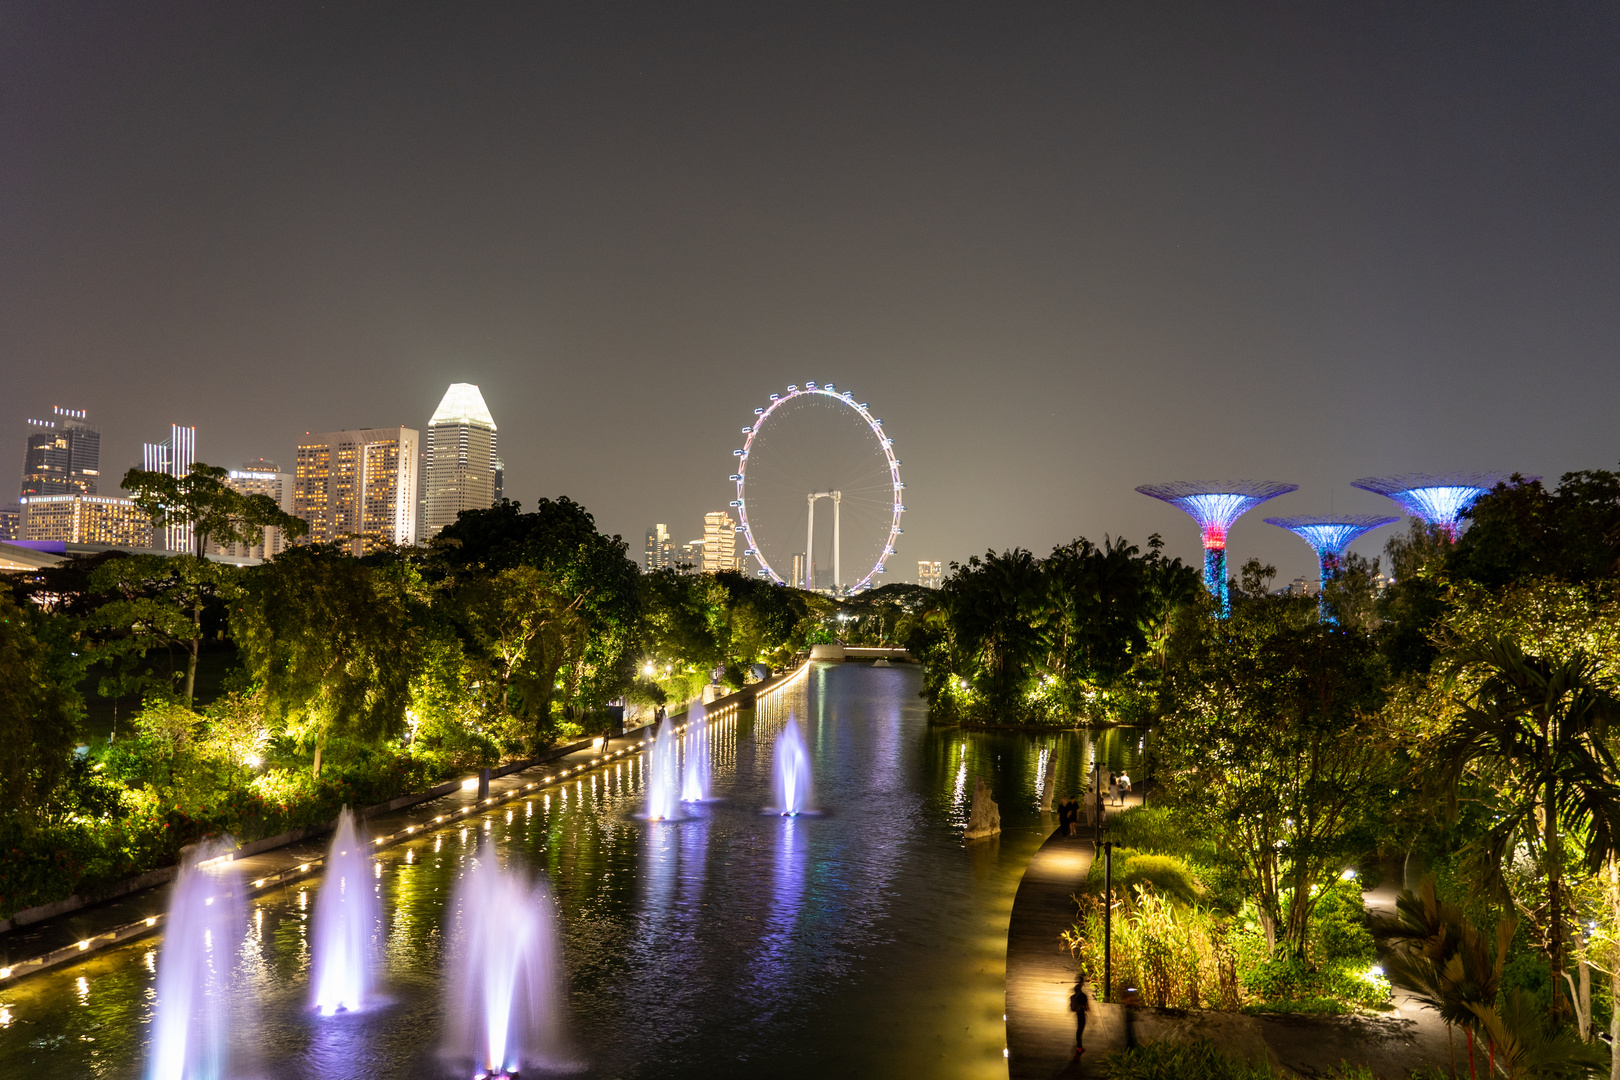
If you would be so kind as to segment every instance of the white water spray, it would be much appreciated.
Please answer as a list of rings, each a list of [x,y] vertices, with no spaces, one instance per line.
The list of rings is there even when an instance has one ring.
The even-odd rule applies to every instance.
[[[228,998],[235,947],[241,936],[243,923],[239,875],[233,860],[213,861],[229,854],[236,846],[227,838],[198,846],[182,866],[175,885],[157,964],[156,993],[157,1002],[147,1080],[222,1080],[228,1073],[231,1033],[228,1029]]]
[[[322,1015],[365,1008],[374,991],[372,941],[378,922],[378,905],[373,886],[372,861],[364,838],[357,833],[353,812],[344,808],[332,843],[314,913],[312,1005]]]
[[[711,771],[710,744],[706,720],[700,705],[694,705],[695,716],[688,720],[681,792],[681,802],[703,802],[709,797]]]

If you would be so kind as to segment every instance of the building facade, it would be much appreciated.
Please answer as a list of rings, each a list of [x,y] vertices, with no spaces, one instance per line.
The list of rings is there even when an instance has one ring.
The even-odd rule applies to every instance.
[[[337,543],[358,556],[387,545],[411,546],[416,543],[419,431],[400,427],[306,434],[299,442],[293,480],[293,512],[309,526],[304,543]]]
[[[462,510],[487,509],[495,504],[501,484],[497,477],[497,428],[478,387],[470,383],[451,384],[430,421],[425,441],[423,536],[424,542],[455,521]]]
[[[111,545],[123,548],[149,548],[153,546],[153,530],[149,516],[129,498],[112,496],[72,494],[26,496],[21,501],[21,540]]]
[[[292,474],[280,471],[276,463],[261,458],[243,464],[240,469],[230,471],[225,481],[228,487],[243,494],[258,494],[270,497],[282,511],[291,512]],[[264,528],[261,541],[256,544],[225,544],[211,541],[208,553],[233,558],[271,559],[285,550],[288,541],[282,529],[272,526]]]
[[[735,524],[727,511],[705,513],[702,563],[701,570],[705,573],[736,569],[737,564],[735,546]]]
[[[161,443],[143,443],[143,470],[164,473],[177,478],[187,476],[196,460],[196,430],[194,426],[171,425],[171,435]],[[189,525],[163,527],[154,530],[154,545],[162,550],[184,552],[192,550],[193,534]]]
[[[918,564],[917,584],[927,588],[937,589],[941,587],[942,577],[942,562],[922,560]]]
[[[647,572],[674,567],[674,546],[666,524],[660,523],[647,529],[644,553],[644,568]]]
[[[100,432],[89,424],[86,411],[56,407],[50,420],[27,420],[29,430],[20,492],[22,496],[80,494],[96,494],[100,475],[99,464]]]

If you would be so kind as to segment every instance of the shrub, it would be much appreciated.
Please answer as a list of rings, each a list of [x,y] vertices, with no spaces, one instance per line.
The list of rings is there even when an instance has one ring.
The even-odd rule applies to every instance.
[[[1112,926],[1115,986],[1138,988],[1145,1004],[1158,1007],[1237,1009],[1243,1000],[1237,973],[1237,954],[1231,943],[1229,921],[1195,905],[1178,905],[1157,895],[1150,885],[1138,885],[1118,910]],[[1079,922],[1062,938],[1076,957],[1081,971],[1095,977],[1102,973],[1103,908],[1100,896],[1079,897]]]
[[[1209,1039],[1201,1038],[1179,1043],[1160,1041],[1146,1043],[1138,1047],[1109,1054],[1102,1062],[1104,1076],[1111,1080],[1272,1080],[1280,1075],[1265,1061],[1250,1061],[1222,1052]]]
[[[1153,854],[1116,846],[1112,854],[1112,873],[1115,895],[1130,897],[1138,887],[1146,885],[1157,895],[1185,905],[1207,901],[1207,891],[1195,870],[1177,855]],[[1105,877],[1104,860],[1093,860],[1086,882],[1086,890],[1099,895],[1104,891]]]

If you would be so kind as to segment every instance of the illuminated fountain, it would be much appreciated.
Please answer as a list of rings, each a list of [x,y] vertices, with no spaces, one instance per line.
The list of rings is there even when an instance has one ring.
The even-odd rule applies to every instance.
[[[378,905],[373,886],[372,862],[363,839],[357,833],[353,812],[344,806],[326,864],[326,871],[316,902],[313,932],[312,1003],[317,1013],[327,1015],[364,1008],[374,991],[372,940],[378,921]]]
[[[175,885],[157,966],[156,1005],[147,1080],[220,1080],[227,1075],[231,1046],[227,1011],[229,976],[234,957],[234,947],[242,932],[242,903],[236,864],[227,857],[235,843],[226,840],[200,845],[182,866]]]
[[[525,873],[498,866],[492,838],[487,837],[455,892],[453,903],[461,934],[450,970],[446,1055],[462,1066],[471,1061],[475,1078],[513,1077],[526,1067],[558,1067],[565,1064],[560,951],[557,938],[555,905],[543,876],[530,879]]]
[[[776,740],[774,767],[778,810],[783,816],[794,817],[808,809],[811,784],[811,771],[809,757],[797,725],[790,721]]]
[[[701,705],[694,704],[695,718],[688,720],[681,792],[681,802],[701,802],[708,799],[711,769],[709,736]]]
[[[649,756],[647,782],[648,800],[645,816],[650,820],[669,820],[679,815],[680,777],[675,723],[672,718],[666,718],[662,723]]]

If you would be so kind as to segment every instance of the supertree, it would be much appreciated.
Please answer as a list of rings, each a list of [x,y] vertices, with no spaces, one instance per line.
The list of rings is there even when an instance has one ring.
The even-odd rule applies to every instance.
[[[1353,486],[1388,497],[1408,513],[1442,530],[1449,541],[1454,543],[1457,539],[1459,518],[1480,497],[1510,478],[1507,474],[1491,473],[1414,474],[1386,477],[1373,477],[1352,481]]]
[[[1228,531],[1236,520],[1250,509],[1270,499],[1297,490],[1297,485],[1271,481],[1181,482],[1140,486],[1135,490],[1174,505],[1191,515],[1200,525],[1205,556],[1204,579],[1206,587],[1217,600],[1221,616],[1225,617],[1230,611],[1225,551]]]
[[[1344,552],[1355,539],[1367,532],[1399,520],[1397,516],[1381,515],[1348,515],[1334,518],[1314,517],[1272,517],[1263,519],[1268,523],[1287,529],[1303,538],[1316,552],[1319,562],[1319,585],[1323,590],[1330,577],[1337,573]],[[1319,591],[1319,609],[1324,619],[1331,619],[1324,591]]]

